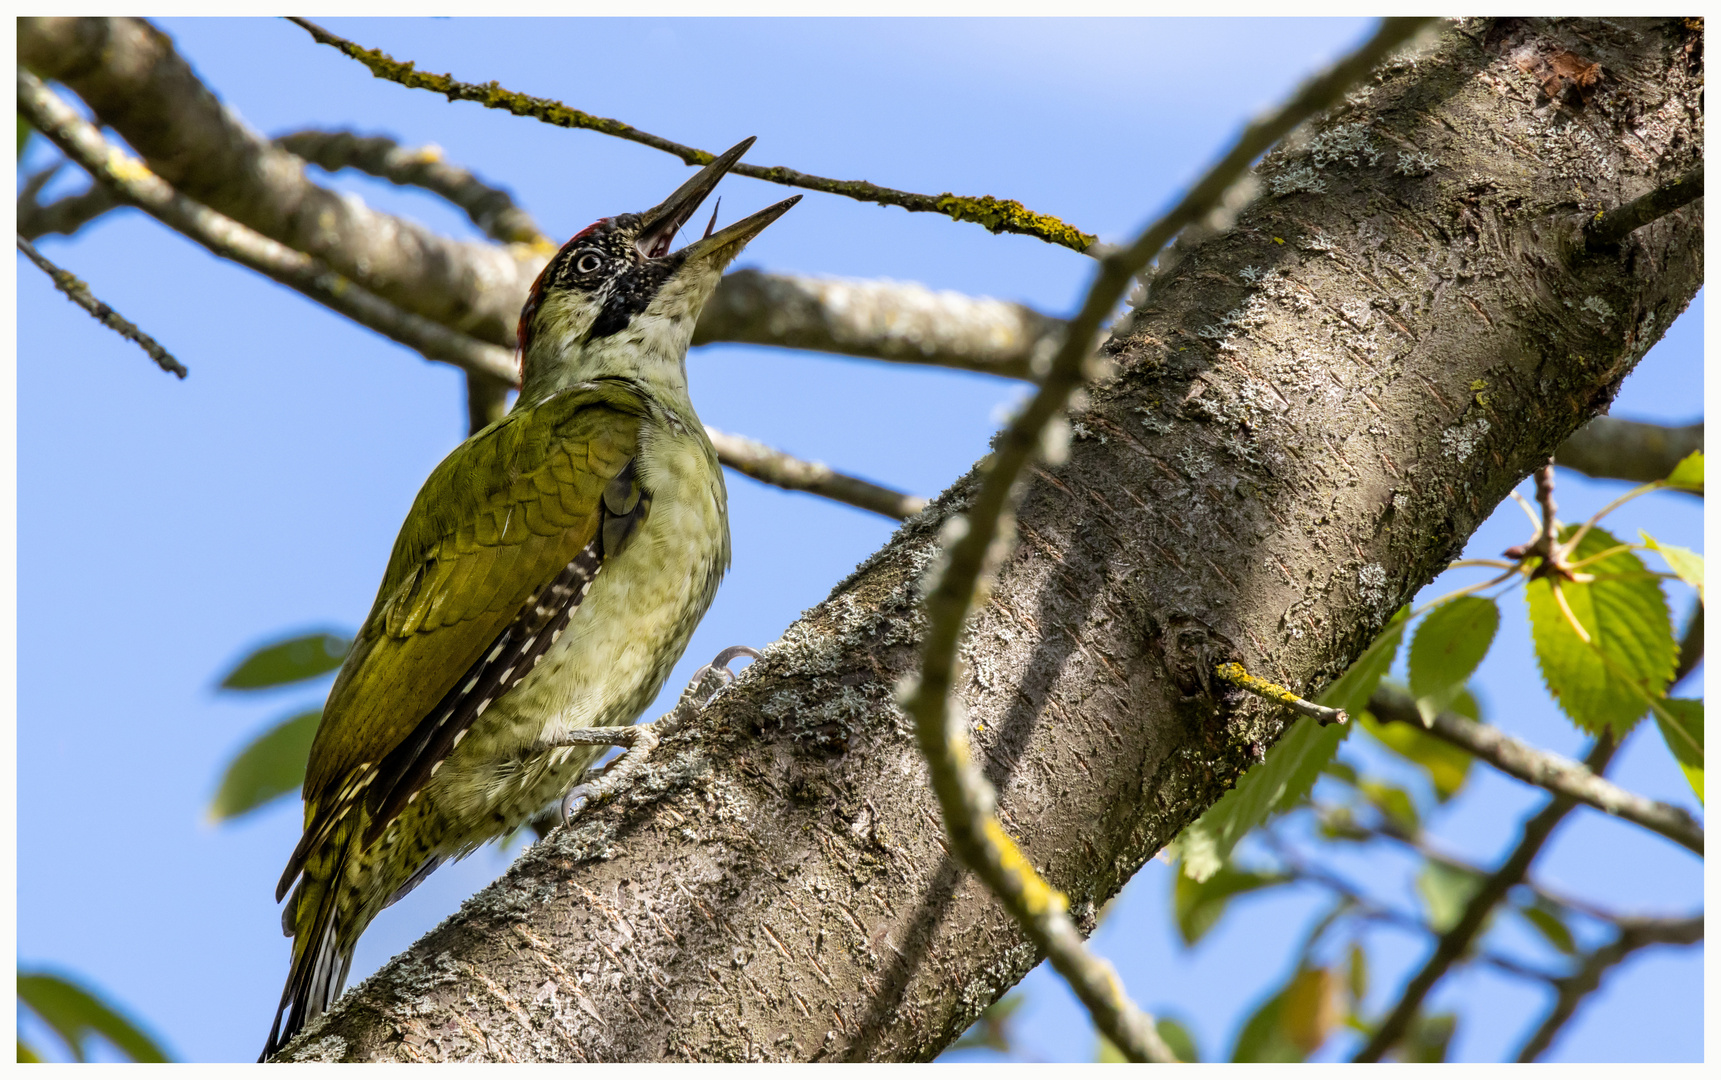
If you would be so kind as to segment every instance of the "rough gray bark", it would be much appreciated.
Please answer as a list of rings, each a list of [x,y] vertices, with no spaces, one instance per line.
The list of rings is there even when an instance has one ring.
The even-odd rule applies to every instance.
[[[1288,721],[1255,701],[1214,694],[1203,673],[1226,657],[1309,694],[1345,668],[1395,607],[1436,574],[1501,498],[1600,407],[1701,285],[1701,202],[1645,227],[1605,259],[1580,254],[1581,221],[1682,174],[1701,156],[1701,29],[1679,21],[1476,21],[1445,30],[1435,50],[1391,66],[1299,148],[1275,154],[1262,169],[1267,192],[1228,235],[1190,245],[1157,278],[1111,351],[1117,370],[1073,419],[1069,460],[1037,470],[1021,506],[1019,547],[971,628],[962,696],[1010,831],[1087,918],[1175,833],[1230,786]],[[991,898],[953,865],[894,686],[917,665],[919,580],[935,562],[938,529],[974,489],[971,473],[795,624],[692,728],[665,741],[643,784],[530,849],[504,877],[348,997],[283,1055],[300,1060],[926,1059],[937,1053],[1037,960]],[[1565,51],[1602,65],[1599,83],[1562,85],[1549,60]]]

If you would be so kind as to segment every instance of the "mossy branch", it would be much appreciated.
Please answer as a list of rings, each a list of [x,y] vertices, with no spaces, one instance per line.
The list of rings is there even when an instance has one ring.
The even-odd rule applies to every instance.
[[[703,166],[713,161],[716,155],[641,130],[623,122],[574,109],[558,101],[508,90],[496,82],[475,85],[449,76],[418,71],[412,61],[398,61],[380,50],[368,49],[332,33],[306,19],[290,18],[319,41],[364,64],[374,76],[411,88],[441,93],[451,101],[469,101],[557,126],[594,131],[644,145],[674,155],[689,165]],[[990,196],[928,195],[887,188],[864,181],[841,180],[811,175],[781,166],[762,166],[740,163],[731,170],[734,174],[918,212],[939,213],[958,221],[976,223],[993,232],[1025,235],[1084,253],[1098,239],[1052,216],[1032,211],[1018,201]]]
[[[49,276],[56,288],[107,328],[138,345],[165,371],[184,379],[189,372],[176,358],[149,335],[94,296],[82,280],[41,255],[23,235],[17,235],[17,248]]]

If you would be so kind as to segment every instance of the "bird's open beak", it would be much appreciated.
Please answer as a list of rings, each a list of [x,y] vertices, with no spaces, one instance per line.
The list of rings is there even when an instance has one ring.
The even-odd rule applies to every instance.
[[[657,206],[642,214],[642,226],[637,246],[648,259],[668,256],[676,233],[692,216],[705,198],[756,140],[749,137],[719,156]],[[686,261],[704,258],[716,258],[724,264],[750,240],[800,200],[801,196],[793,196],[688,245],[678,252]]]

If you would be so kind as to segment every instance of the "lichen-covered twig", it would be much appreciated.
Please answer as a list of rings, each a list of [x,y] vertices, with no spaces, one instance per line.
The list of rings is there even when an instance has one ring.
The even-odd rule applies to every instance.
[[[545,245],[550,243],[527,212],[516,205],[510,193],[484,182],[469,170],[447,162],[437,146],[404,147],[388,136],[362,136],[350,131],[329,131],[310,129],[279,136],[273,140],[276,145],[329,171],[352,168],[399,185],[418,187],[440,196],[461,209],[478,228],[497,242]]]
[[[418,72],[412,62],[397,61],[379,50],[367,49],[301,18],[290,19],[319,41],[364,64],[375,76],[405,86],[441,93],[451,101],[466,100],[561,127],[596,131],[670,153],[690,165],[706,165],[715,158],[713,154],[645,132],[623,122],[582,112],[555,100],[527,95],[503,88],[497,83],[475,84],[458,81],[450,75]],[[731,172],[775,183],[921,212],[939,213],[958,221],[978,223],[994,233],[1007,232],[1030,236],[1082,253],[1097,239],[1054,217],[1029,210],[1018,201],[985,196],[927,195],[886,188],[864,181],[846,181],[811,175],[778,166],[769,167],[740,163]]]
[[[1067,914],[1065,898],[1044,881],[1000,825],[994,812],[995,792],[969,758],[965,725],[952,703],[957,648],[969,612],[980,597],[987,568],[1001,560],[1012,533],[1016,478],[1044,444],[1045,435],[1085,376],[1094,337],[1134,277],[1184,227],[1206,219],[1259,155],[1311,116],[1334,103],[1346,88],[1417,31],[1426,19],[1388,19],[1364,46],[1303,86],[1284,106],[1246,128],[1227,154],[1190,188],[1181,201],[1128,245],[1102,254],[1098,273],[1051,362],[1037,393],[999,437],[967,514],[953,520],[944,565],[926,599],[928,621],[920,677],[904,694],[956,854],[987,884],[1088,1009],[1100,1031],[1134,1061],[1172,1058],[1149,1018],[1129,1001],[1110,966],[1089,953]]]
[[[1431,956],[1404,987],[1397,1002],[1353,1060],[1360,1062],[1378,1062],[1403,1037],[1434,984],[1473,946],[1491,912],[1515,885],[1521,882],[1555,828],[1578,803],[1569,796],[1555,793],[1548,803],[1524,824],[1518,843],[1497,870],[1481,880],[1456,924],[1440,937]],[[1601,775],[1618,745],[1605,734],[1594,743],[1583,764],[1592,774]]]
[[[1020,304],[932,289],[908,282],[831,279],[770,274],[749,268],[728,274],[700,317],[693,344],[726,341],[805,349],[901,363],[929,365],[1033,380],[1043,373],[1062,336],[1065,323]]]
[[[517,373],[512,354],[400,309],[306,255],[270,239],[182,195],[133,157],[107,142],[101,133],[28,71],[20,67],[17,78],[18,109],[35,127],[98,181],[122,197],[221,256],[240,263],[306,295],[364,325],[427,356],[512,382]]]
[[[1286,688],[1248,673],[1240,663],[1228,662],[1216,666],[1215,673],[1222,680],[1249,692],[1286,707],[1298,713],[1315,719],[1323,726],[1348,723],[1348,714],[1343,710],[1319,705],[1301,698]]]
[[[1568,797],[1658,833],[1702,856],[1704,849],[1703,827],[1684,809],[1634,794],[1596,775],[1575,761],[1531,746],[1495,728],[1451,712],[1442,712],[1428,721],[1427,732],[1465,750],[1503,772],[1525,782]],[[1412,697],[1402,689],[1382,685],[1370,698],[1369,711],[1383,722],[1404,722],[1423,729],[1423,720]]]
[[[1613,210],[1599,212],[1585,225],[1584,234],[1585,243],[1592,252],[1616,245],[1632,232],[1674,211],[1703,196],[1704,166],[1701,161],[1679,178]]]
[[[164,370],[184,379],[188,370],[170,353],[155,340],[94,296],[82,280],[42,256],[24,236],[17,235],[17,248],[50,277],[56,288],[107,328],[136,344]]]
[[[1520,1062],[1533,1062],[1546,1052],[1557,1034],[1571,1018],[1585,998],[1599,988],[1603,978],[1609,970],[1626,960],[1633,952],[1657,944],[1691,945],[1704,939],[1704,915],[1700,913],[1686,918],[1621,920],[1615,938],[1605,945],[1587,954],[1576,973],[1554,981],[1558,996],[1548,1014],[1519,1050],[1515,1059]]]
[[[807,492],[902,521],[920,512],[926,504],[926,500],[838,472],[821,463],[800,459],[745,437],[721,431],[707,426],[706,430],[723,464],[749,477],[787,490]]]

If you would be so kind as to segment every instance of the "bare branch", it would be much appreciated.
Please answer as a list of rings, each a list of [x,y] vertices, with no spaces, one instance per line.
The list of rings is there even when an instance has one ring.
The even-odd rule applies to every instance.
[[[31,123],[74,161],[117,194],[221,256],[232,259],[302,293],[364,325],[431,358],[512,382],[517,370],[511,354],[396,307],[298,251],[286,247],[182,195],[136,160],[108,143],[101,133],[27,70],[18,69],[18,107]]]
[[[1043,881],[994,817],[995,792],[968,758],[966,725],[951,705],[957,646],[989,565],[997,565],[1012,539],[1015,482],[1085,376],[1093,338],[1134,277],[1183,227],[1203,220],[1217,207],[1263,151],[1326,107],[1421,27],[1426,19],[1388,19],[1368,42],[1332,68],[1304,84],[1282,108],[1246,128],[1228,153],[1197,181],[1179,203],[1126,248],[1109,251],[1100,259],[1100,270],[1049,367],[1037,394],[999,437],[964,523],[946,549],[946,564],[925,604],[928,620],[920,679],[906,699],[955,851],[994,892],[1088,1008],[1097,1027],[1133,1060],[1172,1060],[1150,1020],[1128,1000],[1109,965],[1090,954],[1067,916],[1065,899]]]
[[[468,424],[468,434],[474,434],[503,417],[507,411],[507,394],[517,384],[468,370],[465,381]]]
[[[1599,988],[1603,978],[1609,970],[1623,962],[1635,951],[1657,944],[1690,945],[1702,940],[1704,935],[1704,916],[1700,913],[1683,919],[1642,919],[1622,921],[1614,940],[1585,956],[1579,970],[1570,976],[1555,981],[1558,998],[1549,1013],[1520,1049],[1516,1057],[1519,1062],[1536,1062],[1551,1045],[1556,1035],[1572,1017],[1585,998]]]
[[[170,353],[151,337],[94,296],[82,280],[43,257],[25,237],[18,235],[17,248],[50,277],[57,289],[109,329],[138,345],[164,370],[182,379],[188,374],[187,369]]]
[[[1377,1062],[1402,1038],[1430,990],[1465,953],[1479,935],[1488,915],[1513,887],[1523,881],[1531,865],[1559,823],[1577,804],[1577,800],[1556,793],[1543,808],[1523,825],[1519,841],[1500,867],[1481,882],[1455,925],[1438,939],[1434,952],[1401,992],[1400,998],[1353,1061]],[[1618,746],[1605,734],[1594,743],[1583,764],[1592,773],[1601,775]]]
[[[1610,213],[1601,211],[1585,225],[1585,244],[1593,252],[1616,245],[1632,232],[1703,197],[1704,165],[1700,160],[1694,167],[1677,179],[1619,207]]]
[[[1555,463],[1595,478],[1632,480],[1641,483],[1664,479],[1678,462],[1693,451],[1703,448],[1703,422],[1677,427],[1599,416],[1580,429],[1557,448]]]
[[[1531,746],[1495,728],[1451,712],[1443,712],[1431,719],[1425,731],[1469,752],[1508,775],[1640,825],[1702,855],[1704,850],[1703,828],[1686,810],[1629,792],[1600,777],[1573,760]],[[1382,685],[1370,698],[1369,709],[1380,721],[1408,723],[1423,731],[1423,720],[1412,697],[1401,688]]]
[[[802,460],[745,437],[721,431],[707,426],[706,430],[723,464],[749,477],[787,490],[807,492],[899,520],[912,517],[925,507],[927,500],[840,473],[821,463]]]
[[[205,87],[165,34],[140,19],[25,18],[18,21],[18,61],[41,77],[63,82],[143,157],[152,171],[183,195],[287,247],[312,256],[399,308],[493,344],[511,347],[520,304],[548,254],[532,248],[459,241],[437,234],[418,223],[374,210],[353,197],[310,182],[302,159],[276,146],[248,126]]]
[[[557,101],[509,91],[496,83],[476,84],[462,82],[447,74],[438,75],[416,71],[414,63],[397,61],[379,50],[366,49],[301,18],[290,18],[321,44],[329,45],[365,65],[375,76],[408,87],[441,93],[451,101],[470,101],[561,127],[596,131],[670,153],[690,165],[706,165],[716,156],[640,130],[622,122],[573,109]],[[1031,211],[1015,200],[959,196],[948,192],[933,196],[886,188],[863,181],[845,181],[805,174],[782,166],[769,167],[740,163],[730,172],[771,182],[919,212],[939,213],[956,220],[981,224],[991,232],[1027,235],[1082,253],[1097,239],[1053,217]]]
[[[101,184],[92,184],[87,190],[42,205],[21,193],[18,202],[18,234],[30,241],[51,234],[72,235],[92,220],[124,204]]]
[[[275,137],[274,144],[331,172],[350,167],[399,185],[418,187],[440,196],[462,209],[478,228],[499,243],[551,244],[527,212],[516,205],[508,191],[487,184],[470,171],[444,160],[441,148],[433,145],[411,148],[401,146],[397,140],[386,136],[361,136],[351,131],[324,131],[311,129]]]
[[[931,289],[912,283],[795,277],[745,269],[727,275],[699,319],[693,344],[728,341],[813,350],[894,362],[937,366],[1030,380],[1042,374],[1062,337],[1064,322],[1019,304]]]

